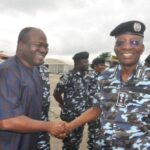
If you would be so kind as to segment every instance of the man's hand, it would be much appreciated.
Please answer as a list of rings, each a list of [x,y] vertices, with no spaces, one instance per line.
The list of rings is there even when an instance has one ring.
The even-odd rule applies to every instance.
[[[72,127],[71,123],[65,122],[65,131],[66,135],[70,133],[71,133],[74,128]]]
[[[54,121],[50,121],[50,125],[49,132],[52,136],[54,136],[58,138],[64,138],[66,135],[65,131],[66,131],[65,123],[61,121],[58,122]]]
[[[66,122],[64,122],[65,124],[65,128],[64,132],[62,132],[59,134],[55,135],[56,138],[63,139],[67,136],[67,134],[71,133],[73,129],[70,123]]]

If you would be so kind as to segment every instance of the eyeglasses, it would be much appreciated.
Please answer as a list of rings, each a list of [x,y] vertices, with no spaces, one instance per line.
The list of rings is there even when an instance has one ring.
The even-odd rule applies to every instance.
[[[115,46],[118,47],[122,47],[126,45],[126,44],[130,45],[131,48],[136,48],[140,46],[143,42],[142,40],[133,40],[129,41],[117,40]]]
[[[46,42],[46,44],[42,43],[36,43],[34,44],[29,44],[29,45],[39,49],[43,47],[47,50],[49,50],[49,46]]]

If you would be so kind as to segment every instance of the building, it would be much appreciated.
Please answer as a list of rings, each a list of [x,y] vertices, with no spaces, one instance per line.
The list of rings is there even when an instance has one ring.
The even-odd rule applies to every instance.
[[[45,61],[45,63],[44,63],[47,67],[50,73],[55,74],[60,74],[65,73],[72,69],[74,67],[71,65],[66,63],[61,60],[52,58],[46,58]]]
[[[45,61],[45,63],[44,63],[47,67],[49,71],[49,73],[56,74],[60,74],[65,73],[72,69],[73,67],[73,66],[66,63],[60,60],[52,58],[46,58]],[[9,58],[10,56],[2,51],[0,51],[0,63]]]

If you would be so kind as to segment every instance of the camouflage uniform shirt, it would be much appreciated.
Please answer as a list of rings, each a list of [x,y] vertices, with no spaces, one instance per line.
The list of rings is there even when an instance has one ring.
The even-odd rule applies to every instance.
[[[50,104],[50,86],[49,77],[48,68],[47,70],[46,66],[42,65],[39,66],[39,71],[42,79],[43,95],[42,105],[41,120],[45,121],[49,121],[49,115],[48,115]],[[38,138],[37,145],[37,150],[50,150],[50,137],[48,132],[40,132],[40,134]]]
[[[99,105],[96,93],[97,87],[97,80],[95,80],[94,75],[90,76],[87,72],[87,74],[81,74],[81,72],[75,71],[71,71],[66,74],[65,74],[60,78],[60,82],[58,83],[56,88],[55,91],[56,93],[63,94],[64,98],[63,97],[64,105],[61,111],[61,118],[62,120],[70,122],[71,121],[82,114],[84,112],[90,107],[93,106],[99,107]],[[63,141],[63,150],[78,150],[82,139],[84,126],[85,125],[81,126],[72,131]]]
[[[80,115],[84,112],[85,112],[87,108],[92,106],[96,106],[98,105],[98,101],[96,97],[96,93],[97,85],[93,75],[93,78],[87,74],[86,75],[82,75],[80,72],[70,71],[62,76],[55,90],[60,93],[63,93],[64,95],[64,106],[61,112],[61,118],[70,121],[74,119],[76,117]]]
[[[107,70],[99,79],[101,91],[100,94],[100,103],[102,111],[101,120],[102,133],[101,138],[104,138],[98,142],[102,149],[114,149],[114,150],[118,148],[128,150],[150,150],[150,68],[146,68],[138,63],[135,73],[129,78],[127,82],[123,82],[120,77],[121,77],[121,66],[117,66],[116,68]]]

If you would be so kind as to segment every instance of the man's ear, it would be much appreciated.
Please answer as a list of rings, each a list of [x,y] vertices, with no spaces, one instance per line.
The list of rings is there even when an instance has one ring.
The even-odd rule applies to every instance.
[[[18,44],[18,48],[21,52],[22,51],[24,47],[24,43],[20,41]]]

